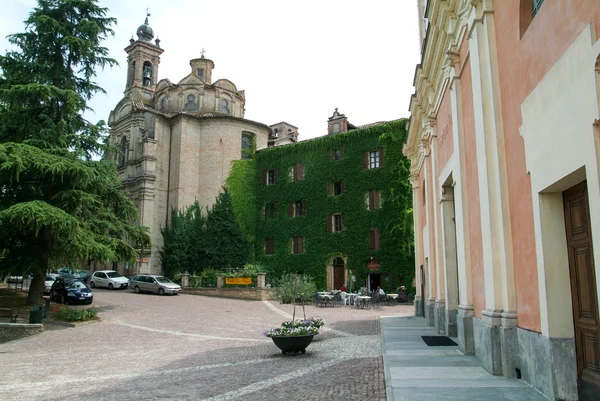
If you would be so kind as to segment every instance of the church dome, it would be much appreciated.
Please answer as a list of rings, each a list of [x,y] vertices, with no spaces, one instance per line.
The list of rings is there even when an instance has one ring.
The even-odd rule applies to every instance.
[[[139,40],[150,42],[153,39],[154,35],[153,29],[148,25],[148,17],[146,17],[144,24],[143,24],[138,27],[136,32]]]

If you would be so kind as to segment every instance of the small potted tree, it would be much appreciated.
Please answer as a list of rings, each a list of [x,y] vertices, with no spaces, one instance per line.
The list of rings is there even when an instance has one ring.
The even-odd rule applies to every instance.
[[[300,352],[305,354],[305,350],[312,340],[315,334],[319,334],[319,330],[324,324],[323,320],[318,318],[306,318],[305,307],[305,303],[311,299],[316,290],[315,285],[309,277],[290,274],[286,274],[278,281],[275,289],[275,293],[282,303],[293,302],[293,316],[291,321],[283,322],[281,327],[273,329],[267,330],[264,335],[271,338],[276,346],[281,349],[283,354]],[[296,307],[297,301],[301,303],[303,311],[304,319],[296,321]]]

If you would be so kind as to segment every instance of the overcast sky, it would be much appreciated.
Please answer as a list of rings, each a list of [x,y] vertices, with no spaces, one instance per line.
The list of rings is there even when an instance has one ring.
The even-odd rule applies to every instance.
[[[327,120],[337,106],[354,126],[407,117],[415,67],[419,60],[419,48],[416,0],[374,0],[370,1],[326,0],[253,0],[204,1],[198,0],[100,0],[99,5],[109,8],[109,15],[118,19],[114,36],[103,43],[121,66],[98,72],[97,82],[107,91],[107,95],[97,95],[91,102],[96,114],[87,116],[93,121],[107,120],[111,110],[123,96],[126,74],[126,54],[123,50],[138,26],[144,22],[146,6],[151,14],[149,21],[164,50],[158,72],[158,79],[167,78],[176,83],[191,72],[189,60],[199,57],[201,49],[206,49],[205,56],[214,61],[213,82],[221,78],[228,78],[241,90],[246,90],[246,118],[269,125],[284,121],[299,127],[300,140],[326,134]],[[2,0],[3,11],[0,26],[0,50],[4,53],[8,45],[6,35],[24,30],[23,22],[35,4],[36,0]]]

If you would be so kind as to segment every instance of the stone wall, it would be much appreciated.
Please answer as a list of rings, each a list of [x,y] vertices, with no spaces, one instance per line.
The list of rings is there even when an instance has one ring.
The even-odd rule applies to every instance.
[[[271,289],[239,288],[184,288],[182,292],[186,294],[197,295],[242,299],[253,300],[265,300],[276,299],[271,294]]]
[[[44,329],[42,324],[33,324],[11,323],[0,323],[0,344],[30,336],[37,335],[42,333]]]

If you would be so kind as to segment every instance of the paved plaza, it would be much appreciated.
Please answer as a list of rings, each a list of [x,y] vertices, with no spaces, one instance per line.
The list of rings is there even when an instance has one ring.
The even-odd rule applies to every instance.
[[[413,306],[394,305],[368,310],[356,310],[347,306],[338,308],[324,308],[306,307],[306,316],[321,317],[327,324],[303,355],[282,355],[269,338],[261,335],[266,329],[280,326],[282,321],[291,319],[292,305],[281,305],[276,301],[248,301],[187,295],[161,297],[157,295],[96,289],[94,304],[101,318],[100,322],[84,324],[74,328],[50,325],[42,335],[0,345],[0,399],[5,400],[244,400],[372,400],[381,401],[386,399],[381,344],[379,316],[412,315]],[[302,308],[298,306],[295,311],[302,316]]]

